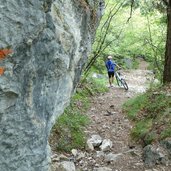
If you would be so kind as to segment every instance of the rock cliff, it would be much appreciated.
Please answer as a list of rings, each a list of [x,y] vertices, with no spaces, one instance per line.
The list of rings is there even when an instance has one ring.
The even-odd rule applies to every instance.
[[[5,72],[0,74],[0,171],[49,171],[50,151],[48,144],[48,137],[55,120],[63,111],[68,104],[72,93],[79,80],[82,68],[87,59],[95,35],[95,31],[98,25],[101,14],[101,0],[4,0],[0,2],[0,50],[3,50],[4,48],[12,50],[11,54],[0,60],[0,67],[3,67]]]

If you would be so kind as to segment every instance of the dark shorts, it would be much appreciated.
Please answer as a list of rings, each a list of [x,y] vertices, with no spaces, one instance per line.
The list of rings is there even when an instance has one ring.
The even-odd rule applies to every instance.
[[[114,77],[114,72],[108,72],[108,74],[109,78]]]

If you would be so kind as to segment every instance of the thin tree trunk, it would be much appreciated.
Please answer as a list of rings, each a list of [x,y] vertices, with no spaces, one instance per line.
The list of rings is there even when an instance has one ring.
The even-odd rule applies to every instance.
[[[164,71],[163,76],[163,81],[164,83],[168,83],[171,82],[171,0],[169,0],[169,2],[167,6],[167,37],[166,44],[165,59]]]

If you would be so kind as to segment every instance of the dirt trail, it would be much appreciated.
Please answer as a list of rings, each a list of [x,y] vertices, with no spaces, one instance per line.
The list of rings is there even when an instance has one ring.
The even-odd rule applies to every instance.
[[[147,83],[148,79],[152,76],[150,71],[147,70],[147,64],[141,60],[140,66],[138,70],[133,70],[125,71],[124,74],[130,90],[126,91],[118,86],[111,87],[108,92],[92,99],[92,104],[90,109],[86,114],[91,118],[92,122],[90,126],[88,127],[86,131],[89,136],[96,134],[100,135],[104,139],[109,139],[112,141],[113,145],[110,151],[104,154],[106,155],[111,153],[117,156],[114,160],[110,162],[106,162],[103,155],[101,157],[97,157],[97,153],[98,149],[93,152],[86,152],[86,157],[81,160],[82,161],[77,163],[77,167],[81,170],[93,171],[103,166],[102,170],[106,171],[112,169],[112,171],[152,171],[145,168],[144,164],[142,160],[142,147],[137,145],[136,146],[130,141],[130,137],[129,135],[131,127],[132,127],[130,122],[127,118],[122,112],[121,105],[126,101],[134,96],[139,93],[144,92],[147,87]],[[160,167],[159,170],[154,171],[160,171]]]
[[[148,86],[149,81],[152,77],[152,72],[147,70],[147,63],[141,60],[140,65],[138,70],[134,70],[124,71],[123,75],[124,75],[129,87],[129,91],[126,91],[122,88],[115,86],[109,89],[109,92],[100,95],[91,99],[91,107],[87,113],[87,114],[91,120],[91,123],[86,129],[87,138],[91,137],[91,135],[99,134],[103,139],[111,139],[113,146],[109,151],[105,152],[100,152],[100,149],[96,149],[93,151],[79,151],[79,159],[73,160],[76,166],[76,171],[170,171],[170,169],[165,169],[161,166],[157,166],[156,168],[145,168],[144,163],[142,159],[142,147],[131,142],[130,135],[130,130],[132,127],[132,125],[126,116],[122,112],[121,106],[124,102],[140,93],[145,91]],[[110,162],[106,157],[107,155],[110,159]]]

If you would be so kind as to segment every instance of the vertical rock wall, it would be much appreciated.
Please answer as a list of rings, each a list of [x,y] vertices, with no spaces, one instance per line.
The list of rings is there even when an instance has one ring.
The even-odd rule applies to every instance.
[[[55,120],[63,111],[65,107],[69,102],[71,94],[78,81],[84,64],[90,51],[96,27],[97,27],[101,12],[99,10],[99,0],[9,0],[0,0],[0,49],[9,48],[13,50],[13,53],[0,61],[0,68],[2,65],[5,69],[4,74],[0,76],[0,171],[48,171],[50,159],[49,156],[48,136]]]

